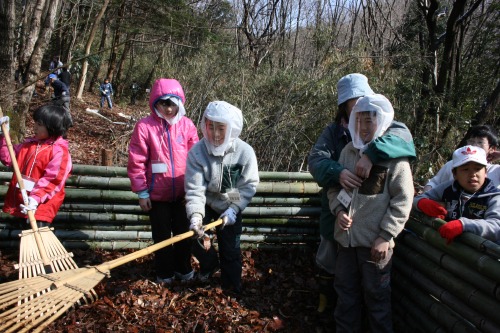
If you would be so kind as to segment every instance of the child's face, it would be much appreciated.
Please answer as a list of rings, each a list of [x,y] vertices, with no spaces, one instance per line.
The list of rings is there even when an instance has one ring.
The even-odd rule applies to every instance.
[[[470,162],[463,165],[456,167],[453,171],[454,178],[455,178],[463,189],[469,193],[473,193],[480,189],[483,185],[487,174],[485,166],[474,162]]]
[[[370,142],[373,138],[377,129],[377,120],[376,115],[371,112],[357,112],[355,116],[356,116],[356,132],[364,143]]]
[[[208,119],[206,119],[206,127],[207,131],[208,139],[210,143],[217,147],[218,146],[224,143],[226,133],[227,125],[224,123],[218,122],[214,122]]]
[[[174,102],[169,99],[167,100],[159,100],[156,104],[156,108],[160,114],[162,114],[167,120],[176,116],[179,110],[179,108]]]
[[[489,145],[489,142],[487,137],[472,137],[467,140],[467,144],[470,145],[476,146],[481,148],[485,151],[487,155],[495,150],[495,148]]]
[[[35,122],[34,125],[34,134],[36,139],[41,140],[47,139],[49,136],[46,126],[45,126],[39,122]]]

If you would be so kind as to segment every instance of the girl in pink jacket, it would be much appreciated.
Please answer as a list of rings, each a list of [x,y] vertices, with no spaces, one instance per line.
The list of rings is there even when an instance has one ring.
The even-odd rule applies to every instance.
[[[131,182],[132,191],[138,194],[141,209],[148,212],[151,224],[153,241],[157,243],[176,235],[189,231],[189,224],[184,203],[184,182],[187,154],[191,147],[199,140],[196,127],[190,119],[185,116],[185,96],[181,85],[176,79],[162,79],[156,81],[151,90],[149,104],[152,113],[138,122],[134,129],[129,146],[129,154],[127,171]],[[193,278],[194,273],[191,267],[190,260],[191,255],[190,248],[191,240],[187,239],[155,252],[155,267],[158,283],[171,283],[174,279],[183,280],[189,280]]]

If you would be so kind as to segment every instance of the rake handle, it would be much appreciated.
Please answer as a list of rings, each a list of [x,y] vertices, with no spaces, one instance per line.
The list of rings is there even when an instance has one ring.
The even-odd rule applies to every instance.
[[[9,132],[5,123],[1,125],[1,127],[12,162],[12,166],[21,192],[24,204],[28,206],[28,196],[24,186],[24,184],[20,170],[17,161],[13,147]],[[31,227],[34,232],[35,240],[42,259],[42,262],[47,270],[50,266],[50,261],[47,254],[45,249],[36,223],[36,219],[33,212],[29,210],[27,213],[29,222]],[[0,118],[3,114],[1,107],[0,106]]]
[[[89,269],[62,280],[54,282],[54,286],[57,288],[78,279],[84,278],[86,276],[94,274],[98,271],[104,274],[109,272],[112,269],[144,256],[145,256],[165,247],[180,241],[191,237],[195,235],[194,231],[188,231],[147,247],[119,258],[101,264],[97,266],[89,267]],[[222,219],[219,219],[204,226],[204,230],[206,231],[224,223]]]

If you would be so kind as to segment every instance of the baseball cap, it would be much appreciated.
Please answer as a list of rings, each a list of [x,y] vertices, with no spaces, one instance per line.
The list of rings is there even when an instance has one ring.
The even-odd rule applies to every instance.
[[[452,164],[452,168],[455,168],[470,162],[475,162],[482,165],[487,166],[487,159],[485,150],[481,148],[476,146],[467,145],[458,149],[453,153]]]
[[[57,75],[55,74],[51,74],[47,77],[50,79],[57,79]]]

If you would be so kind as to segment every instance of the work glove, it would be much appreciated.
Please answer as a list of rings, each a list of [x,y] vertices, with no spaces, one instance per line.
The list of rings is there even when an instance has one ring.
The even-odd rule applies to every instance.
[[[0,135],[3,135],[3,131],[2,126],[4,124],[6,124],[6,130],[9,131],[10,131],[9,121],[9,117],[7,116],[2,116],[4,117],[0,117]]]
[[[201,216],[200,216],[197,214],[193,214],[193,215],[190,220],[190,225],[189,229],[193,231],[194,231],[195,235],[197,238],[201,238],[203,237],[205,233],[203,227],[203,222]]]
[[[452,220],[441,226],[438,230],[441,236],[442,237],[447,239],[448,244],[452,242],[454,238],[458,236],[463,233],[463,225],[461,221],[457,219],[458,220]]]
[[[428,216],[437,218],[444,219],[448,211],[437,202],[427,198],[421,198],[423,199],[419,200],[417,205],[418,209]]]
[[[229,207],[220,217],[223,221],[223,227],[225,227],[227,225],[233,225],[236,221],[237,214],[235,210],[233,208]]]
[[[38,204],[38,203],[36,200],[31,197],[28,197],[28,205],[20,204],[21,212],[21,213],[26,214],[29,212],[27,211],[33,211],[34,214],[37,208]]]

